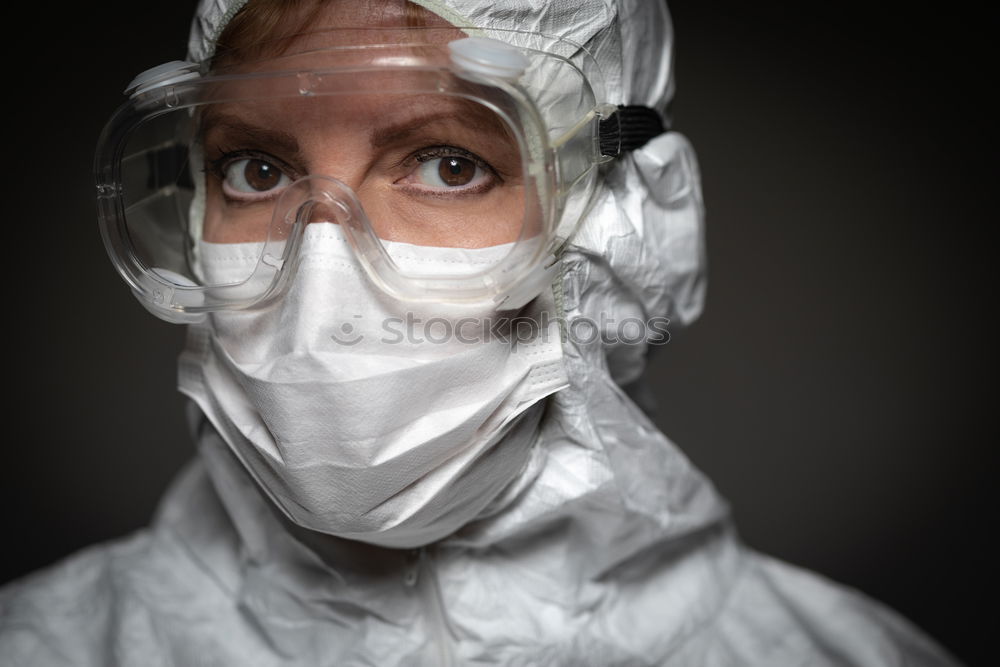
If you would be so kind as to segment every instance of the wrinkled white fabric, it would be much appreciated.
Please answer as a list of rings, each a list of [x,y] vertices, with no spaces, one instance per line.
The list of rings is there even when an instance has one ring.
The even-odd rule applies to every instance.
[[[151,529],[114,544],[100,546],[4,590],[0,654],[16,664],[79,665],[397,665],[734,666],[955,665],[952,657],[899,615],[857,592],[743,547],[729,520],[728,506],[709,482],[631,400],[626,390],[641,382],[645,346],[569,339],[562,350],[569,386],[549,398],[536,446],[521,476],[495,507],[444,540],[415,551],[386,550],[297,529],[267,500],[200,409],[190,413],[201,456],[172,486]],[[682,136],[669,132],[622,160],[608,174],[596,204],[566,251],[556,296],[568,321],[668,316],[676,328],[698,317],[704,296],[703,212],[694,154]],[[674,88],[669,50],[653,48],[672,41],[665,5],[645,0],[450,0],[420,2],[456,22],[557,33],[588,49],[602,66],[610,102],[648,104],[664,110]],[[192,31],[191,52],[205,54],[237,2],[204,0]]]
[[[565,386],[559,326],[553,318],[543,329],[540,316],[525,313],[538,327],[522,327],[513,342],[493,308],[435,304],[422,308],[387,297],[365,277],[339,224],[320,222],[307,225],[300,245],[295,278],[284,297],[265,310],[219,312],[203,325],[192,325],[179,373],[181,391],[195,400],[274,502],[297,524],[320,532],[394,548],[419,547],[449,535],[481,513],[524,469],[536,439],[542,399]],[[478,249],[436,248],[386,242],[388,253],[403,272],[431,270],[440,276],[455,266],[492,266],[510,251],[510,245]],[[200,244],[201,269],[210,284],[227,284],[248,275],[257,261],[259,244]],[[552,309],[550,293],[533,304],[535,312]]]

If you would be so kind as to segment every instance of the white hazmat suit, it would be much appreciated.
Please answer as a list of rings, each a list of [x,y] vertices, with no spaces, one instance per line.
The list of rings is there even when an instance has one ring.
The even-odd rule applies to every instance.
[[[955,665],[955,659],[894,612],[852,590],[752,551],[738,541],[724,499],[629,397],[641,382],[646,345],[579,333],[563,343],[562,358],[568,386],[549,397],[529,462],[498,500],[450,536],[418,549],[387,549],[315,533],[290,522],[257,486],[198,403],[192,402],[188,417],[200,452],[167,492],[152,526],[120,541],[96,546],[7,587],[0,594],[0,663],[7,665],[163,665],[196,666],[443,665],[688,666]],[[698,317],[704,296],[703,208],[694,153],[681,135],[668,131],[626,157],[606,174],[597,199],[561,258],[561,273],[551,292],[567,324],[665,317],[679,327]],[[665,108],[673,92],[670,22],[663,4],[646,0],[503,0],[420,0],[416,1],[455,24],[552,33],[586,46],[601,65],[610,102]],[[240,2],[205,0],[193,25],[190,57],[203,58]],[[190,348],[182,360],[182,388],[193,397],[200,357]]]

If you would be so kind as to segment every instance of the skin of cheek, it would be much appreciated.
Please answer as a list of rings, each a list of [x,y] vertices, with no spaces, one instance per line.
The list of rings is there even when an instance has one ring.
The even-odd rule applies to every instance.
[[[464,201],[459,195],[453,201],[415,198],[411,195],[397,192],[382,193],[358,193],[376,234],[384,240],[439,247],[480,248],[514,242],[520,234],[524,218],[523,187],[500,184],[489,192]]]
[[[202,236],[204,241],[215,243],[241,243],[262,241],[266,239],[271,222],[273,202],[248,205],[234,205],[227,202],[218,179],[211,175],[206,175],[206,186],[205,213]]]

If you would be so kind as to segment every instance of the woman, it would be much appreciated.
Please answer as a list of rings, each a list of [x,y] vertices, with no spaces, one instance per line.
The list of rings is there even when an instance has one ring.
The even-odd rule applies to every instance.
[[[702,209],[694,156],[684,139],[658,123],[671,93],[668,19],[659,3],[504,5],[470,2],[253,2],[204,3],[194,24],[189,61],[143,74],[129,89],[130,100],[109,125],[98,160],[99,197],[108,251],[144,306],[164,319],[188,323],[190,335],[179,372],[200,454],[171,490],[155,526],[131,540],[94,551],[5,591],[2,654],[15,664],[547,664],[576,665],[695,664],[955,664],[938,646],[879,604],[750,551],[738,542],[720,496],[627,397],[640,378],[645,350],[665,339],[664,320],[680,326],[698,316],[702,297]]]

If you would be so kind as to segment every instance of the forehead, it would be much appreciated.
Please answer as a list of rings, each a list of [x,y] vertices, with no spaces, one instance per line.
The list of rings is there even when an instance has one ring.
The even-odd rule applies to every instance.
[[[454,120],[477,131],[504,134],[509,130],[496,110],[480,102],[457,96],[441,96],[388,91],[373,91],[362,94],[338,95],[312,97],[260,99],[249,103],[227,102],[209,105],[201,109],[200,124],[202,132],[213,130],[229,130],[250,135],[261,128],[270,127],[300,130],[308,127],[320,130],[361,131],[372,134],[373,138],[380,136],[380,128],[411,124],[425,125]]]
[[[366,46],[435,45],[439,47],[464,36],[457,28],[428,10],[405,0],[371,0],[364,2],[349,0],[307,0],[295,3],[276,2],[272,0],[251,0],[250,4],[234,18],[219,40],[219,48],[211,68],[217,72],[239,72],[268,70],[270,61],[300,58],[312,53],[353,49],[356,53]]]

